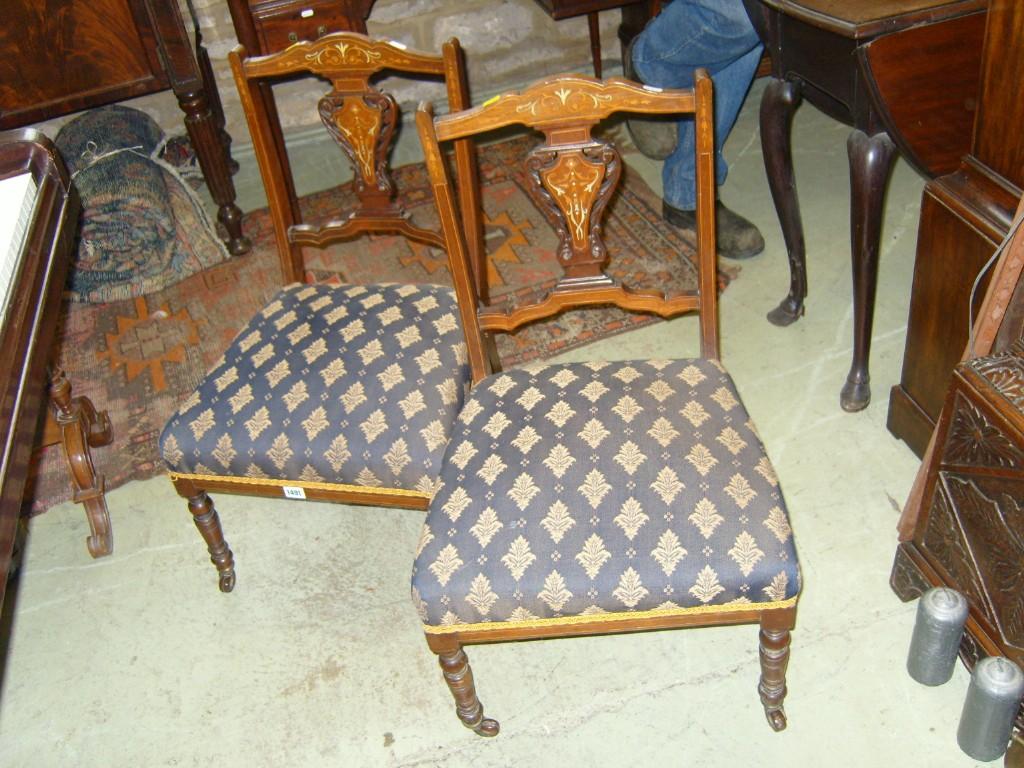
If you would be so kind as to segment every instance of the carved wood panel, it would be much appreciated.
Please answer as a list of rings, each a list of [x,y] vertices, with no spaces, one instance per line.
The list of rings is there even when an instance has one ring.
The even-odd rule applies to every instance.
[[[974,590],[981,590],[979,595],[971,595],[993,625],[998,628],[1005,642],[1024,652],[1024,511],[1019,500],[1024,498],[1024,479],[1015,480],[950,474],[943,477],[944,492],[956,516],[957,527],[943,532],[947,535],[962,537],[965,559],[958,568],[962,571],[970,569]]]
[[[985,414],[958,391],[942,459],[944,465],[963,465],[981,467],[1019,468],[1024,467],[1024,451],[1019,447]]]
[[[939,574],[939,582],[965,593],[981,632],[991,639],[978,646],[999,647],[1009,658],[1024,664],[1024,408],[1024,360],[1016,347],[1009,352],[976,359],[958,367],[947,405],[946,425],[940,425],[941,459],[930,468],[930,503],[915,532],[913,546]]]

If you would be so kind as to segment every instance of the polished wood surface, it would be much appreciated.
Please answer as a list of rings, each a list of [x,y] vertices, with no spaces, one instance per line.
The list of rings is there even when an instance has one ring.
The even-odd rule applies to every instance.
[[[980,88],[981,51],[984,39],[986,12],[979,11],[875,38],[857,51],[864,58],[865,84],[870,88],[881,119],[901,155],[922,174],[933,177],[954,171],[969,150]]]
[[[8,0],[4,5],[4,21],[0,30],[0,128],[16,127],[85,108],[165,89],[171,85],[157,58],[153,33],[147,22],[143,0],[95,0],[91,2],[48,3],[37,0]]]
[[[899,82],[916,82],[928,87],[922,105],[932,100],[952,107],[958,121],[971,94],[956,93],[953,87],[971,78],[938,79],[929,77],[935,63],[929,56],[892,56],[912,44],[919,48],[964,45],[944,24],[980,11],[982,2],[934,2],[796,3],[777,0],[743,0],[772,61],[772,81],[765,90],[761,105],[760,124],[765,167],[787,248],[791,276],[788,294],[767,316],[775,325],[789,325],[803,316],[808,289],[805,246],[790,145],[790,128],[793,116],[803,99],[852,128],[847,143],[851,184],[851,264],[853,276],[854,339],[850,371],[840,393],[840,406],[847,411],[861,410],[871,401],[869,359],[879,255],[879,237],[885,187],[899,142],[915,151],[921,136],[929,136],[928,124],[919,124],[924,114],[929,121],[942,121],[947,116],[912,107],[890,109],[882,98],[902,98],[907,90]],[[905,125],[913,129],[896,143],[888,131],[900,131]],[[869,54],[871,44],[888,32],[876,56]],[[937,154],[940,165],[959,149],[946,149]],[[936,150],[923,147],[917,157],[936,158]],[[914,36],[908,44],[895,39],[904,33]],[[969,58],[970,49],[964,46],[961,58]],[[874,66],[887,67],[886,71],[874,71]]]
[[[1007,233],[1024,184],[1024,136],[1019,129],[1024,113],[1015,84],[1024,78],[1024,57],[1019,50],[1024,39],[1024,14],[1019,3],[1009,0],[993,0],[988,12],[981,67],[981,80],[971,148],[956,170],[929,182],[924,193],[901,379],[891,392],[887,425],[892,433],[905,441],[918,455],[922,455],[938,418],[950,377],[968,341],[970,294],[979,271]],[[975,309],[981,297],[980,289],[975,298]]]
[[[987,27],[981,79],[982,83],[972,155],[995,175],[1005,180],[1018,189],[1024,189],[1024,140],[1021,129],[1024,112],[1021,106],[1020,89],[1024,71],[1024,4],[1013,0],[992,0],[990,14],[992,21]]]
[[[766,5],[789,17],[843,36],[858,39],[897,31],[920,24],[925,24],[969,12],[983,10],[987,0],[855,0],[762,0]]]
[[[141,95],[172,89],[185,116],[185,125],[225,230],[228,249],[235,255],[247,252],[251,246],[241,229],[241,217],[231,176],[230,142],[214,78],[194,19],[187,6],[183,14],[193,22],[193,43],[177,0],[97,0],[88,3],[69,0],[10,0],[4,4],[5,21],[0,30],[0,128],[15,127]]]
[[[470,111],[434,118],[428,104],[417,112],[417,124],[446,242],[475,385],[494,369],[489,343],[492,332],[513,332],[526,323],[569,309],[609,303],[629,310],[669,315],[689,310],[698,310],[702,357],[719,358],[714,205],[715,193],[712,88],[708,73],[698,69],[694,90],[657,92],[616,77],[604,82],[572,74],[544,79],[518,93],[504,94]],[[608,256],[601,234],[602,217],[621,173],[621,160],[614,146],[593,136],[594,127],[616,111],[648,114],[695,113],[697,164],[697,289],[680,297],[634,292],[607,275]],[[565,273],[549,292],[509,311],[491,306],[475,289],[476,260],[467,246],[441,144],[473,136],[486,140],[488,132],[524,125],[543,133],[543,141],[524,158],[533,202],[549,213],[559,238],[558,257]],[[496,736],[500,727],[498,721],[484,715],[464,646],[470,644],[759,622],[760,698],[770,726],[776,731],[787,727],[783,704],[791,631],[795,624],[796,608],[760,608],[752,604],[747,611],[715,611],[712,607],[698,615],[650,617],[609,621],[598,617],[569,624],[511,627],[500,622],[450,632],[425,634],[429,648],[436,654],[461,722],[481,736]]]

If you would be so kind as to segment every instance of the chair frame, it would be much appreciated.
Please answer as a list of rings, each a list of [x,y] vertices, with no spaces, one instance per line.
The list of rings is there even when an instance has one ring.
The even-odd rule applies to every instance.
[[[616,77],[603,82],[575,74],[547,78],[518,93],[505,94],[473,110],[434,118],[429,104],[420,105],[417,122],[449,252],[475,386],[490,372],[491,356],[481,334],[509,331],[572,306],[608,304],[667,317],[698,310],[702,356],[716,361],[719,356],[714,205],[715,197],[712,82],[705,70],[697,70],[694,89],[660,92]],[[698,290],[670,298],[656,292],[634,292],[619,284],[603,271],[607,258],[600,234],[600,219],[619,176],[617,152],[606,143],[593,140],[591,129],[610,114],[622,111],[649,114],[692,113],[696,120],[698,269]],[[556,217],[561,242],[558,253],[566,275],[547,295],[533,304],[510,311],[487,306],[486,299],[474,293],[473,263],[458,223],[451,182],[439,145],[511,125],[529,126],[544,133],[544,143],[527,162],[536,185],[532,196]],[[501,623],[426,627],[427,646],[436,654],[463,724],[484,737],[498,734],[499,722],[484,715],[463,645],[704,626],[758,623],[760,668],[758,691],[770,726],[778,732],[787,726],[783,705],[791,629],[795,626],[796,600],[787,606],[709,609],[686,614],[585,619],[577,616],[563,622],[546,620],[509,627]],[[588,154],[609,161],[604,177],[587,176]]]
[[[303,246],[321,247],[368,232],[395,232],[428,245],[444,247],[443,234],[415,226],[395,196],[386,160],[399,113],[394,98],[371,85],[371,78],[383,71],[444,78],[450,109],[461,110],[470,105],[462,49],[454,37],[443,44],[440,56],[410,50],[394,43],[351,32],[337,32],[310,42],[300,42],[276,54],[249,58],[245,46],[238,45],[228,56],[251,134],[272,217],[283,283],[304,282]],[[293,187],[289,165],[273,138],[272,120],[260,90],[279,80],[299,75],[315,75],[330,82],[332,88],[320,101],[319,110],[326,127],[353,164],[358,205],[346,216],[317,227],[302,223],[297,205],[287,191]],[[221,476],[193,475],[171,472],[170,477],[177,493],[187,500],[188,508],[218,572],[219,590],[230,593],[236,581],[233,553],[225,540],[218,513],[207,491],[287,499],[286,488],[301,487],[304,499],[425,510],[430,499],[422,492],[397,489],[376,490],[360,486]],[[475,153],[471,141],[459,141],[454,149],[462,202],[471,215],[464,223],[464,233],[475,255],[482,254],[482,220],[476,216],[478,187]]]

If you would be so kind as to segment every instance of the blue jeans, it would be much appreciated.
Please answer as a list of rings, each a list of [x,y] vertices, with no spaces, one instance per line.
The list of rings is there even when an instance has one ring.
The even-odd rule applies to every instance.
[[[687,88],[693,86],[693,72],[698,66],[707,69],[714,83],[714,114],[717,184],[724,183],[728,169],[720,150],[733,126],[756,71],[763,47],[746,13],[742,0],[672,0],[635,39],[632,49],[634,71],[643,83],[662,88]],[[663,198],[672,207],[692,211],[696,206],[695,140],[693,119],[684,119],[678,123],[678,144],[663,164]]]

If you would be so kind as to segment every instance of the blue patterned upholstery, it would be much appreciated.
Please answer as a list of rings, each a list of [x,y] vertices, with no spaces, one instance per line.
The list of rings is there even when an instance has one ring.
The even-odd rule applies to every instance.
[[[577,617],[599,613],[606,619],[751,607],[781,607],[794,604],[800,588],[800,573],[785,505],[772,467],[731,380],[718,363],[705,360],[649,361],[534,366],[491,375],[473,389],[460,415],[447,449],[438,492],[430,503],[413,572],[413,601],[429,633],[457,625],[491,623],[526,625],[579,621]]]
[[[172,473],[180,475],[269,479],[302,485],[324,484],[398,490],[431,496],[451,428],[464,400],[469,380],[466,352],[453,291],[447,288],[427,285],[379,285],[333,286],[296,284],[284,288],[248,323],[195,392],[169,421],[160,438],[161,452]]]

